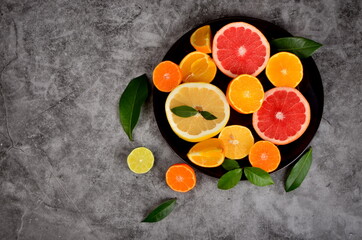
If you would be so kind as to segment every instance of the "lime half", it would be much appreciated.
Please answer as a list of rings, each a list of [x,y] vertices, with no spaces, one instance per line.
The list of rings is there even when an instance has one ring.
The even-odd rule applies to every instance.
[[[127,160],[128,165],[131,171],[135,173],[140,174],[146,173],[153,167],[154,161],[154,157],[152,152],[148,149],[144,147],[139,147],[137,148],[136,148],[128,155]]]

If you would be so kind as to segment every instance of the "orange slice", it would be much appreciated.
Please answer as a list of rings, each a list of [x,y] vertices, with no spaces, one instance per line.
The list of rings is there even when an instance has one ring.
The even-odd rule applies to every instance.
[[[180,84],[182,79],[182,75],[181,70],[178,65],[170,61],[164,61],[157,65],[153,72],[153,82],[156,88],[161,91],[164,92],[169,92],[171,91]]]
[[[206,25],[204,26],[199,28],[191,35],[190,42],[193,47],[198,51],[205,53],[211,53],[211,32],[210,25]]]
[[[279,52],[271,57],[266,67],[266,74],[268,78],[273,85],[277,87],[290,87],[295,88],[301,81],[303,77],[303,66],[299,58],[294,54],[287,52]]]
[[[190,161],[199,166],[209,168],[220,166],[223,162],[225,157],[223,151],[223,144],[222,140],[216,138],[212,138],[203,141],[196,144],[192,147],[187,155]]]
[[[196,175],[194,171],[189,165],[185,164],[174,164],[167,170],[166,175],[166,182],[169,187],[173,190],[179,192],[187,192],[194,188],[196,184]]]
[[[251,147],[253,146],[254,142],[254,138],[250,130],[246,127],[238,125],[233,125],[225,127],[221,132],[220,131],[219,137],[223,142],[224,147],[224,151],[225,157],[232,159],[240,159],[246,157],[249,153]]]
[[[216,65],[209,55],[201,52],[196,51],[190,53],[183,58],[179,65],[182,73],[182,82],[203,82],[210,83],[214,79],[216,75],[217,69]]]
[[[223,92],[219,88],[211,84],[198,82],[200,83],[184,83],[175,88],[167,97],[165,105],[165,110],[168,121],[173,131],[181,138],[187,141],[194,142],[198,142],[212,137],[218,134],[228,121],[230,116],[230,107]],[[196,115],[186,118],[175,115],[170,109],[185,105],[201,111],[206,111],[214,115],[217,118],[213,120],[207,120],[198,113]]]
[[[272,143],[268,141],[258,141],[251,147],[249,156],[249,160],[252,166],[260,168],[268,172],[271,172],[275,170],[279,166],[281,159],[280,151],[279,150],[277,146],[276,146]]]
[[[229,103],[232,108],[240,113],[247,114],[255,112],[261,107],[264,97],[264,92],[263,87],[259,80],[255,76],[244,74],[237,77],[230,82],[228,86],[226,95]]]

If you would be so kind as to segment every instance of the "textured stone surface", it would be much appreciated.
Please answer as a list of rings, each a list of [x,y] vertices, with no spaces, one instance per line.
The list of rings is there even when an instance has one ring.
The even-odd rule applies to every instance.
[[[61,1],[2,0],[0,4],[0,68],[1,74],[0,91],[0,239],[282,239],[362,239],[362,209],[361,194],[362,172],[360,139],[362,135],[361,99],[362,26],[361,1],[298,0],[292,1],[157,1]],[[130,79],[144,73],[149,75],[175,40],[195,25],[218,17],[243,15],[261,18],[275,23],[296,35],[307,37],[325,44],[314,56],[322,77],[325,90],[325,111],[319,130],[312,143],[314,150],[314,161],[309,174],[302,187],[288,194],[283,190],[285,170],[272,175],[276,184],[266,188],[259,188],[245,182],[228,191],[217,190],[215,179],[197,172],[198,184],[196,189],[186,194],[175,193],[166,186],[163,177],[168,166],[182,161],[170,149],[158,131],[150,100],[143,109],[140,122],[135,130],[135,141],[130,143],[120,126],[117,114],[118,99]],[[156,160],[153,170],[147,174],[137,176],[128,170],[125,160],[129,152],[137,146],[146,146],[154,152]],[[149,210],[164,200],[173,197],[178,197],[178,206],[170,216],[161,222],[153,224],[139,223]]]

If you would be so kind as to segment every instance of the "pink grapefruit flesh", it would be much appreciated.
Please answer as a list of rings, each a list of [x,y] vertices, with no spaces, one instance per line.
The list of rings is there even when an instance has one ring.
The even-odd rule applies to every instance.
[[[235,22],[226,25],[219,30],[214,37],[212,51],[213,58],[218,68],[227,76],[234,78],[242,74],[248,74],[256,77],[266,67],[270,54],[270,47],[269,43],[263,34],[255,27],[245,22]]]
[[[263,139],[279,145],[284,145],[296,140],[304,133],[308,126],[310,121],[310,107],[308,102],[302,94],[296,89],[288,87],[276,87],[266,92],[263,103],[260,109],[253,114],[252,122],[254,128],[259,136]]]

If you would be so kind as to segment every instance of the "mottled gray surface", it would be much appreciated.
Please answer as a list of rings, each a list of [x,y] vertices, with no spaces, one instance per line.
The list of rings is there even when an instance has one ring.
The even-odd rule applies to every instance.
[[[362,181],[361,146],[362,126],[361,122],[362,30],[361,1],[300,0],[290,1],[269,0],[235,1],[132,1],[34,1],[22,0],[16,1],[0,0],[0,68],[1,72],[0,125],[0,239],[362,239],[362,216],[361,185]],[[130,79],[144,73],[150,74],[174,41],[196,24],[219,17],[244,15],[261,18],[275,23],[296,35],[307,37],[325,44],[314,56],[322,77],[325,90],[325,111],[319,130],[312,143],[314,150],[314,161],[309,174],[302,187],[290,193],[285,193],[283,186],[285,170],[273,175],[275,185],[261,189],[245,182],[228,191],[217,190],[216,179],[197,172],[198,183],[196,188],[187,194],[175,193],[166,186],[164,176],[166,169],[181,160],[167,145],[158,130],[150,100],[142,110],[140,121],[134,133],[136,141],[130,142],[122,131],[117,114],[118,99]],[[154,169],[145,175],[136,175],[129,171],[125,159],[129,152],[137,146],[146,146],[154,152],[156,159]],[[168,218],[156,224],[139,223],[149,210],[164,200],[172,197],[178,197],[178,206]]]

